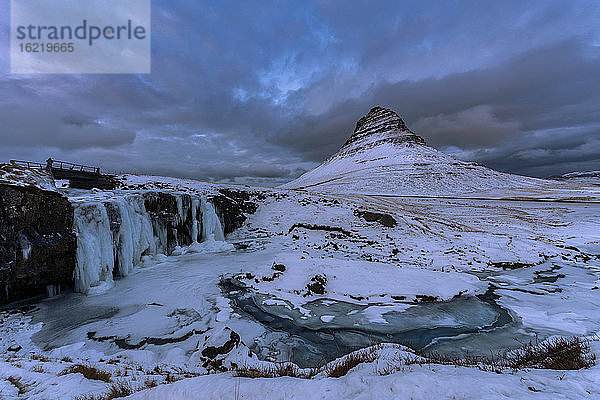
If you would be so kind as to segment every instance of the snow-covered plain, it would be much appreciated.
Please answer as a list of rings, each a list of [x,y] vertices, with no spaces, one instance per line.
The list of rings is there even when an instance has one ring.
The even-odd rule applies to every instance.
[[[43,399],[68,398],[90,392],[105,393],[110,385],[75,374],[56,375],[75,362],[89,362],[113,373],[113,382],[129,380],[135,389],[142,389],[148,380],[156,380],[160,387],[145,389],[132,398],[228,398],[239,392],[239,398],[488,398],[508,397],[577,398],[598,396],[599,367],[581,371],[530,370],[498,374],[472,368],[435,365],[411,365],[389,375],[380,375],[381,360],[361,365],[342,378],[236,378],[229,372],[204,375],[213,370],[201,354],[209,340],[217,341],[225,328],[240,334],[240,342],[227,357],[226,363],[261,363],[258,358],[274,361],[291,360],[291,336],[239,309],[219,284],[225,276],[236,280],[263,302],[260,309],[276,318],[297,317],[298,326],[313,329],[334,329],[343,325],[339,317],[363,321],[364,326],[394,325],[402,313],[411,312],[412,323],[432,327],[463,326],[497,318],[486,309],[427,309],[427,319],[418,311],[433,304],[451,304],[453,296],[475,299],[493,285],[497,303],[513,317],[508,323],[483,331],[433,339],[426,349],[451,353],[487,353],[513,347],[538,335],[595,335],[600,329],[598,287],[600,283],[599,205],[591,202],[566,203],[505,200],[392,198],[383,196],[318,194],[271,189],[254,214],[224,242],[210,240],[177,250],[170,257],[158,253],[147,257],[101,294],[62,294],[38,303],[33,311],[3,315],[0,344],[5,355],[0,367],[0,378],[18,377],[30,389],[19,398]],[[397,221],[393,228],[363,219],[355,210],[386,213]],[[324,294],[308,293],[307,288],[315,274],[327,277]],[[118,195],[98,193],[72,199],[83,203]],[[0,394],[16,393],[15,386],[4,380]],[[341,307],[356,307],[345,316],[336,313]],[[167,385],[167,374],[183,381]],[[194,193],[209,190],[199,182]],[[435,303],[419,303],[420,299],[435,299]],[[341,228],[331,232],[321,227]],[[48,361],[38,360],[41,353]]]

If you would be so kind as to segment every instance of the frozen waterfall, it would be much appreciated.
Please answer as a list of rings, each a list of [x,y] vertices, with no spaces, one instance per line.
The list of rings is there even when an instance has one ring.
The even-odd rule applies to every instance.
[[[128,275],[141,263],[142,257],[160,254],[171,254],[175,248],[181,247],[208,240],[224,241],[223,227],[214,207],[207,199],[185,194],[170,194],[159,192],[148,192],[141,194],[130,194],[101,200],[81,198],[72,199],[74,208],[74,226],[77,237],[76,267],[74,273],[75,291],[88,293],[112,286],[114,277]]]
[[[213,238],[218,241],[224,241],[224,233],[223,228],[221,222],[216,213],[213,205],[209,202],[203,198],[202,203],[202,235],[203,239]]]

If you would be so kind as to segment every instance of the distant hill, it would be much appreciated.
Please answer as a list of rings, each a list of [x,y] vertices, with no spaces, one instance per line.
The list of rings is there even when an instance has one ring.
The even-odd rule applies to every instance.
[[[554,176],[547,178],[555,180],[590,185],[595,185],[600,186],[600,171],[582,171],[578,172],[574,172],[568,173],[562,175]]]

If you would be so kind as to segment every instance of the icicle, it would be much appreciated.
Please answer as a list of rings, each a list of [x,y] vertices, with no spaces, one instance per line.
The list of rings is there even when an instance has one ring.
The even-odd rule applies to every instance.
[[[197,243],[198,241],[198,222],[197,217],[198,213],[198,209],[200,205],[200,199],[196,198],[197,197],[192,197],[191,211],[192,213],[192,244]]]
[[[141,262],[142,255],[146,253],[155,254],[156,248],[154,240],[152,224],[150,221],[150,217],[146,211],[142,196],[135,195],[115,200],[116,204],[120,211],[122,221],[118,233],[117,247],[118,261],[119,261],[118,270],[120,276],[126,276],[133,270],[135,266]]]
[[[186,214],[184,214],[183,207],[183,200],[181,195],[174,195],[176,199],[178,211],[178,221],[176,222],[180,223],[184,222],[186,219]]]
[[[82,292],[88,292],[89,288],[104,282],[112,282],[112,273],[114,266],[114,258],[112,236],[108,216],[105,208],[102,203],[86,203],[75,205],[74,216],[78,244],[76,253],[77,263],[74,273],[75,287],[75,291]]]
[[[113,269],[120,276],[128,275],[149,256],[168,253],[168,242],[167,221],[150,214],[145,207],[145,195],[131,194],[124,197],[113,198],[102,203],[74,203],[75,230],[78,239],[77,254],[77,264],[74,274],[76,292],[96,293],[113,284]],[[191,244],[197,244],[199,240],[224,241],[224,232],[213,205],[205,199],[191,197],[189,202],[180,195],[176,195],[179,224],[180,229],[186,228],[191,236]],[[174,230],[175,237],[178,236],[175,228],[168,228]],[[107,210],[111,212],[112,223]],[[49,294],[55,289],[48,288]],[[219,249],[224,246],[221,242]],[[182,231],[182,237],[186,236]]]
[[[53,297],[59,294],[60,294],[60,284],[50,284],[46,286],[47,296],[49,297]]]
[[[28,259],[31,252],[32,248],[31,244],[28,239],[25,235],[21,233],[19,236],[19,240],[22,252],[23,260],[25,261]]]
[[[202,201],[202,239],[206,240],[212,237],[218,241],[224,241],[224,234],[222,226],[220,221],[215,211],[214,207],[211,203],[204,199]]]

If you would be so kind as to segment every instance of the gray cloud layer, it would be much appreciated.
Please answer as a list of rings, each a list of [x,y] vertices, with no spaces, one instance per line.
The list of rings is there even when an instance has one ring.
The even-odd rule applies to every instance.
[[[337,150],[354,128],[356,120],[376,104],[396,109],[414,131],[438,148],[465,159],[475,160],[505,171],[541,176],[586,169],[600,169],[600,27],[600,5],[595,1],[522,3],[440,2],[343,2],[331,1],[294,3],[172,2],[153,1],[152,75],[10,75],[6,50],[0,58],[0,159],[19,158],[42,160],[48,156],[103,165],[112,170],[273,184],[291,179]],[[2,32],[8,36],[8,15],[2,15]]]

